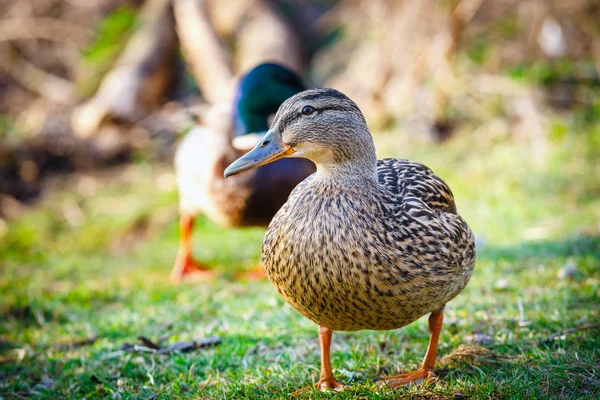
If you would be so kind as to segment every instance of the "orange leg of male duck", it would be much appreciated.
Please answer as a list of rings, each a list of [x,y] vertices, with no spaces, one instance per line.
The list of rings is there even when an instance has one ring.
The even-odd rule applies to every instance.
[[[438,342],[443,320],[443,311],[431,313],[428,322],[429,322],[430,340],[426,354],[421,367],[416,371],[410,373],[380,378],[379,381],[383,381],[390,387],[396,387],[422,381],[428,381],[435,377],[434,372],[437,353]]]
[[[175,263],[171,273],[171,280],[174,284],[180,282],[182,278],[189,275],[193,275],[198,278],[209,278],[213,276],[213,273],[206,267],[194,261],[191,254],[191,248],[192,244],[191,239],[191,235],[194,223],[194,215],[182,214],[180,217],[180,245]]]
[[[321,368],[320,379],[316,386],[317,389],[321,391],[334,390],[341,390],[344,386],[337,381],[333,375],[330,362],[330,349],[332,334],[332,330],[321,326],[319,326],[319,338],[321,350]],[[293,393],[292,397],[313,389],[309,388],[304,388]]]

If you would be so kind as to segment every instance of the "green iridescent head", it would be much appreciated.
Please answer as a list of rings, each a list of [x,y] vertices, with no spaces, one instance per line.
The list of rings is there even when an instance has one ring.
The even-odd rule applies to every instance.
[[[254,68],[241,78],[238,87],[234,104],[234,123],[236,136],[252,133],[267,131],[269,127],[268,120],[270,116],[276,113],[280,105],[288,98],[304,90],[305,86],[297,74],[283,66],[272,63],[263,63]]]

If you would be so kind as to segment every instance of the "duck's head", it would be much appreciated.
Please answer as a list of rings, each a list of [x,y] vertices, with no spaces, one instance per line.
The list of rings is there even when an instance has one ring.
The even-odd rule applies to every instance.
[[[354,102],[339,91],[332,89],[312,89],[300,93],[286,100],[278,110],[271,127],[257,146],[229,166],[225,171],[225,177],[247,171],[285,157],[301,157],[309,159],[317,165],[318,171],[375,176],[376,165],[377,161],[373,141],[362,113]]]
[[[237,136],[249,133],[263,132],[269,129],[268,122],[269,117],[276,113],[280,105],[288,98],[304,90],[305,86],[297,74],[282,65],[271,63],[264,63],[255,67],[240,79],[234,104],[235,132]]]

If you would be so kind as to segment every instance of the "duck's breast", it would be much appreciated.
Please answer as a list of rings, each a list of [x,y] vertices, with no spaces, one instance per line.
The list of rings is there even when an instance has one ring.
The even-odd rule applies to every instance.
[[[457,284],[462,287],[457,291],[453,284],[454,271],[438,259],[425,260],[415,256],[421,239],[399,234],[399,227],[389,221],[384,205],[374,196],[369,196],[367,189],[337,192],[324,188],[308,189],[302,184],[274,219],[268,230],[263,247],[263,262],[269,277],[285,300],[306,317],[318,324],[335,330],[394,329],[408,324],[429,312],[439,310],[464,287],[463,281]]]

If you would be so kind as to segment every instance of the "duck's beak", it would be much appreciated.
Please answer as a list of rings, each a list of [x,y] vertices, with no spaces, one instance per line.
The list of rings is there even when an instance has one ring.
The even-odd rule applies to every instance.
[[[224,172],[224,178],[238,174],[245,171],[253,169],[290,155],[294,153],[293,148],[282,141],[279,132],[273,130],[269,130],[256,146],[251,150],[227,167]]]

